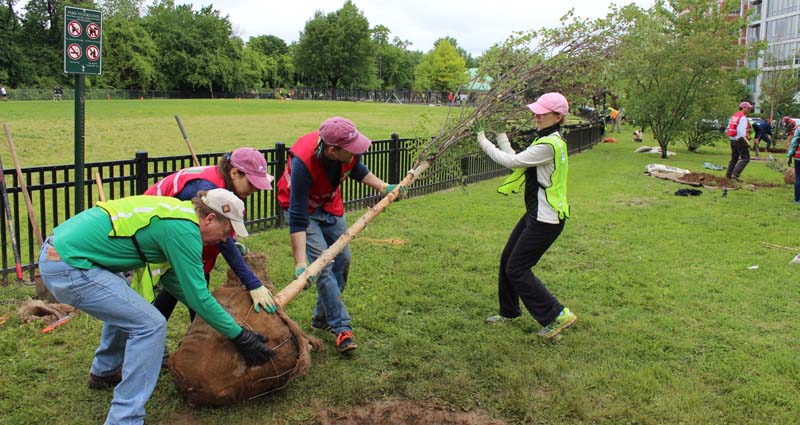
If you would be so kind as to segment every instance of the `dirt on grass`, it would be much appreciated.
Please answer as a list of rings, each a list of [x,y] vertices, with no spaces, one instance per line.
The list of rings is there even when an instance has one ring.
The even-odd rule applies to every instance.
[[[431,402],[419,402],[394,399],[378,401],[362,407],[346,409],[330,409],[319,411],[314,419],[314,423],[320,425],[427,425],[431,424],[444,425],[506,425],[503,421],[493,420],[483,411],[472,411],[464,412]]]
[[[700,185],[712,188],[716,187],[723,188],[743,188],[756,189],[763,188],[782,187],[784,184],[759,181],[747,181],[746,177],[744,182],[729,179],[723,176],[718,176],[706,173],[689,173],[678,177],[677,181],[695,186]]]

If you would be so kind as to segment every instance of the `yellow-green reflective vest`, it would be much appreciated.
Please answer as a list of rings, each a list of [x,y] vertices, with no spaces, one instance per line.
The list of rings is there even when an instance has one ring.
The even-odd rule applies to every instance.
[[[111,217],[112,229],[109,233],[109,237],[131,238],[142,260],[148,264],[143,267],[134,271],[131,288],[144,297],[148,302],[152,302],[154,298],[154,287],[171,266],[169,262],[157,263],[148,263],[138,244],[135,235],[139,230],[148,226],[153,218],[189,220],[199,225],[199,221],[191,201],[182,201],[176,198],[151,196],[135,196],[112,201],[104,202],[98,202],[97,206],[104,210]]]
[[[560,219],[565,219],[569,217],[569,206],[567,200],[568,153],[568,148],[564,139],[559,134],[555,133],[533,141],[531,146],[544,143],[550,145],[554,151],[554,170],[550,177],[551,183],[549,187],[544,188],[546,197],[548,204],[558,212]],[[508,177],[505,180],[497,190],[501,194],[508,195],[512,193],[518,193],[521,187],[525,182],[525,178],[526,168],[518,168]]]

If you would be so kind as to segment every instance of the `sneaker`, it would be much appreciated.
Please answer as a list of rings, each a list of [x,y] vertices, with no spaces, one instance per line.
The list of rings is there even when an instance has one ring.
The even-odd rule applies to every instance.
[[[498,314],[499,315],[494,315],[487,318],[486,318],[485,322],[488,324],[506,323],[510,323],[516,319],[517,318],[511,318],[503,316]]]
[[[88,388],[93,389],[107,389],[115,387],[122,379],[121,372],[119,371],[111,375],[103,376],[98,376],[90,373],[88,381]]]
[[[315,323],[312,322],[311,327],[312,331],[322,332],[325,333],[329,333],[333,335],[335,335],[335,334],[332,328],[327,323],[323,324]]]
[[[574,324],[578,317],[572,313],[568,308],[564,307],[560,314],[548,325],[542,328],[538,333],[538,335],[544,338],[551,338],[559,334],[563,330]]]
[[[353,335],[351,331],[343,331],[338,334],[336,342],[337,352],[341,354],[348,352],[357,348],[357,345],[355,344]]]

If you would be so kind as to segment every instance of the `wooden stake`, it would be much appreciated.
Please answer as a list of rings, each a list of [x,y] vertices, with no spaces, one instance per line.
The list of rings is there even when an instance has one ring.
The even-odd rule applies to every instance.
[[[368,225],[371,221],[394,201],[399,195],[401,187],[408,187],[432,164],[425,160],[415,169],[410,171],[394,190],[388,194],[377,204],[371,208],[343,233],[335,243],[322,252],[318,258],[297,278],[281,290],[274,298],[275,303],[283,308],[303,290],[309,277],[317,275],[341,253],[350,241]]]

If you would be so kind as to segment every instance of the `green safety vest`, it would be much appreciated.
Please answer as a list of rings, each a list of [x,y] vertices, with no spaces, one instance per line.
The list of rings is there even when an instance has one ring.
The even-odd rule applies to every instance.
[[[550,177],[552,184],[548,187],[544,188],[546,197],[548,204],[558,212],[560,219],[565,219],[569,217],[569,206],[567,200],[568,153],[568,149],[565,141],[559,134],[555,133],[533,141],[531,146],[544,143],[550,145],[554,151],[554,170]],[[525,181],[526,168],[518,168],[498,187],[497,191],[502,194],[507,195],[514,193],[518,193]]]
[[[148,226],[153,218],[189,220],[199,225],[199,220],[191,202],[169,197],[145,196],[135,196],[112,201],[104,202],[98,202],[97,206],[105,211],[111,220],[112,228],[108,236],[119,238],[131,238],[141,258],[147,265],[134,271],[131,288],[141,295],[150,303],[154,300],[154,287],[171,266],[169,262],[155,263],[148,262],[140,248],[135,236],[138,231]]]

